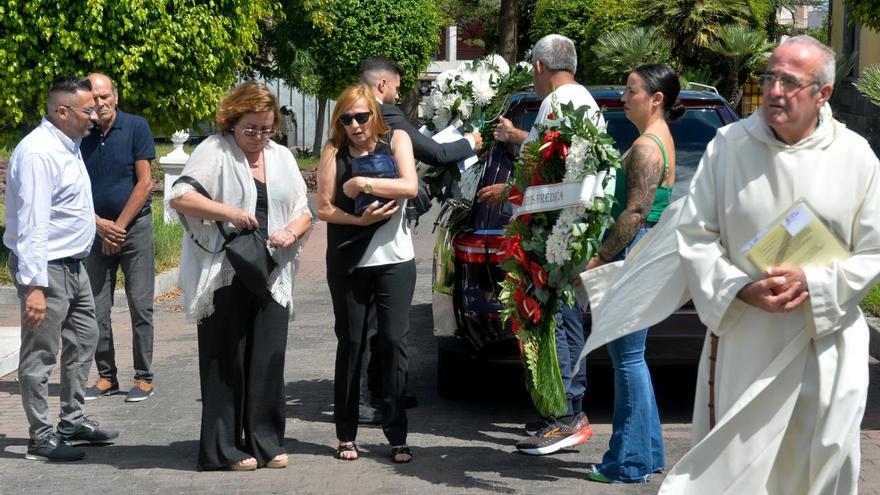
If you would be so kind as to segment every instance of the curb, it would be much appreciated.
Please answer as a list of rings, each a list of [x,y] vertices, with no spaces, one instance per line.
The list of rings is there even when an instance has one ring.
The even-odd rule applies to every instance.
[[[4,376],[16,370],[18,366],[19,359],[20,337],[20,327],[0,327],[0,377]]]
[[[179,268],[175,267],[170,270],[157,275],[154,281],[154,297],[158,296],[178,286],[177,284]],[[19,304],[19,300],[17,290],[14,286],[0,286],[0,304],[7,305]],[[118,308],[127,307],[127,300],[124,290],[118,288],[114,293],[113,299],[114,303],[113,307]]]

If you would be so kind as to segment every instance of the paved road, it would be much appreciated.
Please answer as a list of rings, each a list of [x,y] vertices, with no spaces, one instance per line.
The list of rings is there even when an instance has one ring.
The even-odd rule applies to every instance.
[[[369,494],[552,493],[639,494],[656,493],[662,475],[645,485],[609,486],[586,482],[583,474],[591,462],[600,461],[610,433],[609,374],[592,372],[588,410],[596,432],[592,439],[578,449],[539,458],[517,454],[514,448],[522,423],[533,419],[533,411],[516,386],[517,376],[509,377],[510,385],[497,390],[484,386],[467,399],[445,400],[436,394],[436,349],[431,333],[430,290],[430,233],[426,227],[417,238],[419,280],[411,316],[412,369],[419,406],[410,411],[410,441],[417,459],[410,465],[393,465],[388,459],[388,448],[379,428],[363,428],[357,437],[363,451],[359,462],[345,462],[332,459],[335,440],[331,414],[334,340],[332,329],[332,310],[323,272],[324,226],[318,223],[305,251],[295,297],[298,317],[290,329],[285,376],[288,385],[286,444],[291,454],[290,466],[284,470],[265,469],[248,473],[217,472],[201,473],[195,470],[200,409],[195,331],[179,311],[180,297],[157,303],[157,333],[155,355],[156,395],[144,403],[126,404],[121,395],[87,403],[88,413],[105,425],[122,430],[116,445],[88,448],[86,460],[61,466],[23,460],[27,431],[15,375],[0,378],[0,494],[65,492],[70,494],[161,493],[349,493]],[[672,369],[655,375],[669,463],[674,463],[687,450],[694,374],[693,369]],[[863,432],[862,493],[880,495],[880,362],[871,362],[872,388]],[[126,375],[132,373],[129,342],[130,328],[125,310],[114,310],[121,384],[129,387]],[[18,325],[17,307],[0,305],[0,325]],[[57,373],[50,387],[52,412],[57,411]]]

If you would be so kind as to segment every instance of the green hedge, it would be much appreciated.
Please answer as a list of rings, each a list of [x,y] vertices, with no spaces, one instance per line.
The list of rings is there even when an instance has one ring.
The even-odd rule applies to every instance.
[[[577,77],[582,84],[620,83],[609,79],[595,69],[595,56],[591,49],[600,35],[606,32],[616,31],[625,27],[645,25],[646,14],[641,7],[641,2],[634,0],[538,0],[536,3],[531,32],[532,43],[546,35],[555,33],[563,35],[572,39],[576,46],[578,54],[578,68]]]

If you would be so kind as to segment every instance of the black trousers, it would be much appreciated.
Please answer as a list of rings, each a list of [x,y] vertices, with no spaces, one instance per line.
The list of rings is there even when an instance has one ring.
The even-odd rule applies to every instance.
[[[198,342],[200,379],[202,399],[202,417],[198,466],[199,470],[224,469],[234,462],[250,457],[255,457],[260,467],[277,455],[284,452],[283,443],[285,420],[284,368],[288,326],[288,311],[269,297],[263,300],[257,298],[235,277],[231,285],[214,291],[214,312],[198,323]]]
[[[358,412],[363,351],[368,342],[368,307],[374,303],[376,312],[378,345],[382,380],[381,405],[383,432],[391,445],[406,444],[407,422],[403,399],[407,376],[406,338],[409,328],[409,313],[415,285],[416,273],[415,260],[405,262],[379,266],[357,268],[351,275],[328,273],[328,283],[334,307],[336,336],[338,341],[335,367],[334,412],[338,441],[352,441],[356,439],[358,424]]]

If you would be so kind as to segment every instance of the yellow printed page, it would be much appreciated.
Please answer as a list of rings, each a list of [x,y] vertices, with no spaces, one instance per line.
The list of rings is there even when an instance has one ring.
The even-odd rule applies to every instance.
[[[748,245],[746,256],[763,273],[768,267],[781,265],[808,266],[828,266],[835,260],[844,260],[849,257],[849,253],[837,237],[827,228],[802,199]]]

